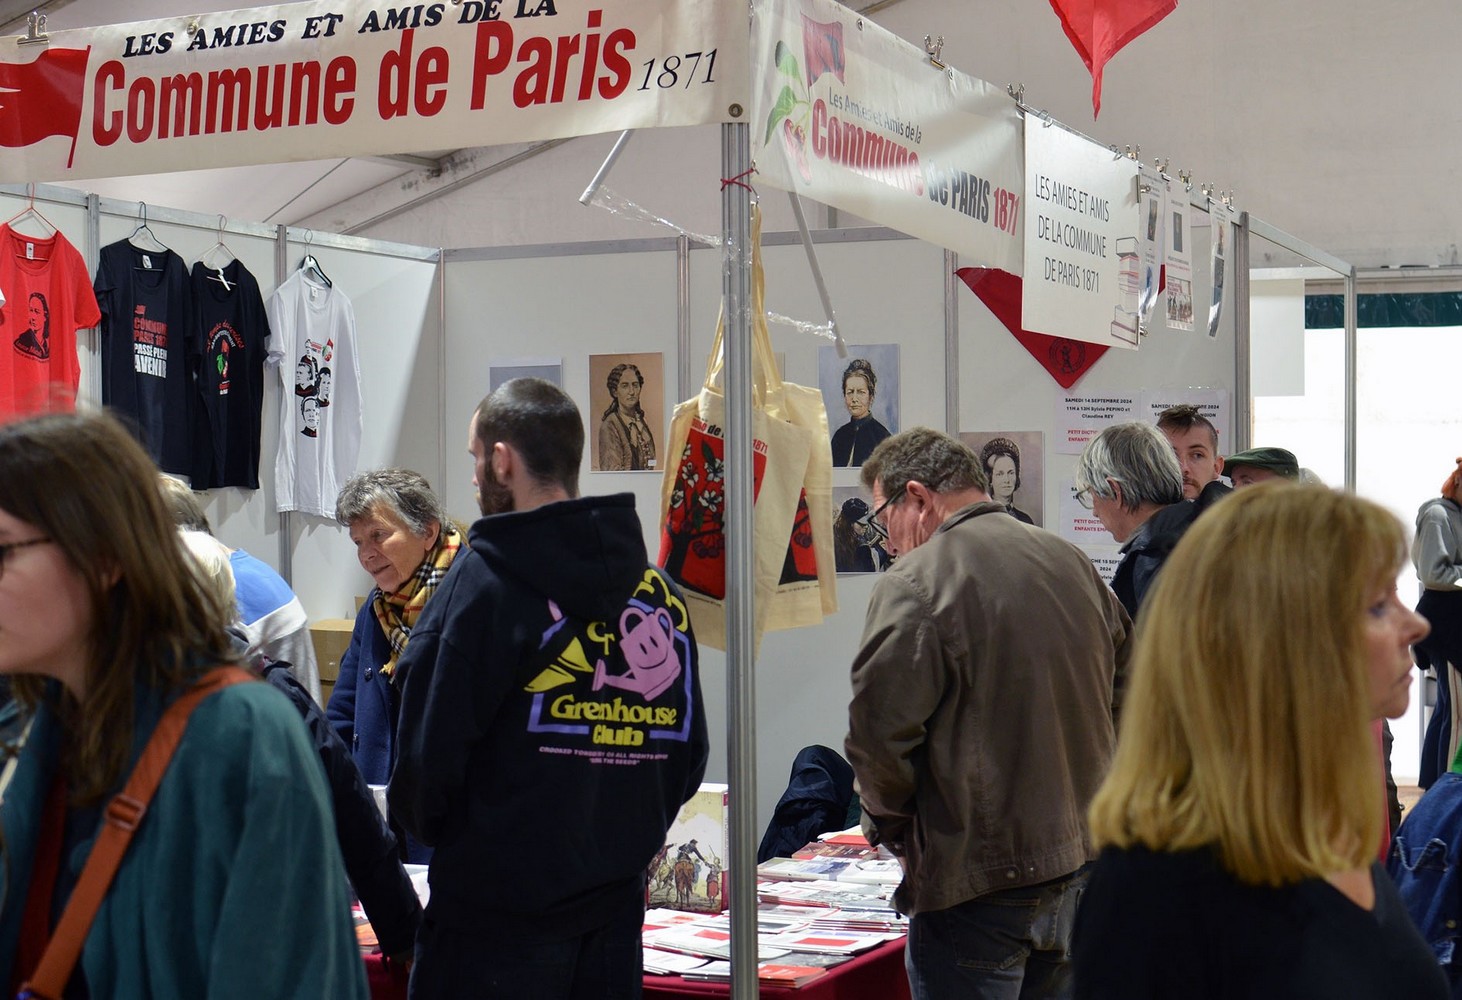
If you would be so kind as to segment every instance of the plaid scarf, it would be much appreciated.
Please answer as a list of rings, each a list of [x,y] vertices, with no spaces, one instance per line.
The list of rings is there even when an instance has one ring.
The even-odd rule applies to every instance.
[[[427,601],[445,576],[461,546],[462,536],[459,530],[451,524],[444,524],[436,544],[399,590],[389,594],[377,590],[373,599],[373,610],[391,649],[390,659],[378,669],[386,677],[394,677],[396,665],[405,649],[412,630]]]

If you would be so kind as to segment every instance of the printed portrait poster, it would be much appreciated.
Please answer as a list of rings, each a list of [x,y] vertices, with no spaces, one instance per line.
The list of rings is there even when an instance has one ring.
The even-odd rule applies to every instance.
[[[1169,181],[1156,167],[1140,164],[1141,194],[1138,254],[1139,262],[1139,325],[1145,329],[1151,321],[1158,298],[1162,266],[1166,249],[1167,226],[1163,225],[1169,216]]]
[[[959,433],[959,439],[979,456],[990,482],[990,494],[993,499],[1005,504],[1010,513],[1021,521],[1039,527],[1045,527],[1044,496],[1044,433],[1039,431],[976,431]]]
[[[493,360],[489,364],[489,392],[494,392],[504,383],[515,378],[534,377],[544,379],[563,389],[562,359],[539,358]]]
[[[899,346],[895,344],[847,345],[847,358],[839,358],[835,346],[820,346],[818,356],[818,381],[827,411],[834,467],[859,467],[882,439],[899,432]]]
[[[591,470],[610,472],[637,471],[653,472],[662,470],[665,434],[663,363],[663,353],[590,355],[587,427],[591,443]]]
[[[1164,260],[1166,271],[1166,325],[1172,329],[1190,331],[1194,330],[1193,315],[1193,296],[1190,206],[1187,195],[1176,195],[1169,202],[1170,230]]]
[[[840,574],[878,573],[886,570],[893,562],[886,548],[886,538],[881,529],[872,524],[872,514],[875,506],[870,492],[859,486],[836,486],[832,488],[833,519],[833,538],[836,570]]]

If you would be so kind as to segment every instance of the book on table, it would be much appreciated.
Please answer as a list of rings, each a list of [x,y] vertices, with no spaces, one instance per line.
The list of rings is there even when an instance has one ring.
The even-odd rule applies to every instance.
[[[682,806],[668,832],[665,844],[647,868],[647,906],[714,914],[726,908],[726,878],[729,790],[727,784],[707,782]]]

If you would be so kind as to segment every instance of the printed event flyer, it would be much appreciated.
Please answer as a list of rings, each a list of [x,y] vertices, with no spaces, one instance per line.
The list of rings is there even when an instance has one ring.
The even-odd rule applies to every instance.
[[[1014,102],[999,88],[931,61],[927,54],[832,0],[757,0],[753,5],[751,107],[752,153],[759,183],[804,195],[958,252],[969,262],[1022,274],[1022,124]]]

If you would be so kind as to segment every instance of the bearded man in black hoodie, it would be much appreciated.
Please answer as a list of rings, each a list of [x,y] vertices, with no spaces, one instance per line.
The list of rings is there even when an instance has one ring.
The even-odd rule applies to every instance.
[[[481,518],[469,530],[470,551],[460,554],[417,623],[399,669],[404,678],[396,764],[387,796],[393,816],[420,841],[435,848],[430,874],[431,895],[418,938],[410,997],[594,998],[639,996],[645,871],[681,806],[698,789],[709,753],[696,644],[679,590],[648,560],[633,496],[578,497],[585,430],[577,407],[561,389],[543,379],[509,380],[480,404],[468,430]]]

